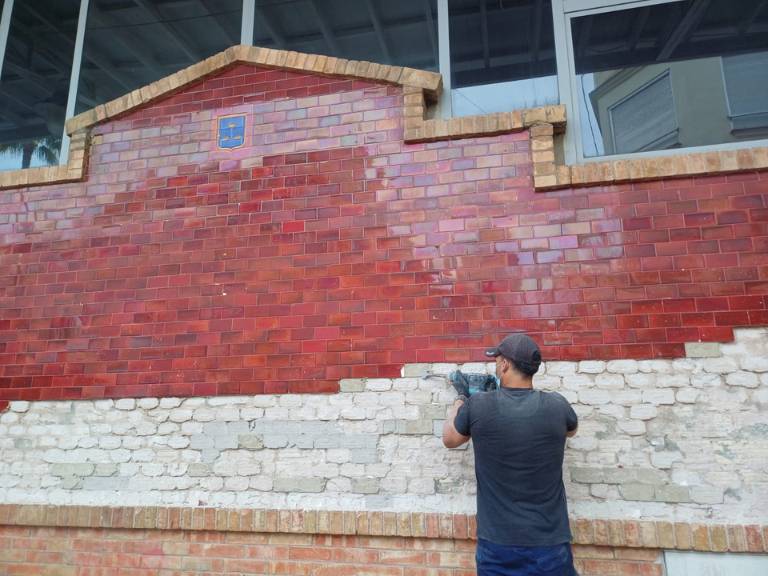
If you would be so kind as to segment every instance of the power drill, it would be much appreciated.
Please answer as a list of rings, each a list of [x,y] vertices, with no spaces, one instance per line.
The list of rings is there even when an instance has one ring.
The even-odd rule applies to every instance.
[[[481,392],[496,390],[499,386],[498,378],[494,375],[477,373],[464,373],[458,370],[450,373],[448,377],[450,383],[458,393],[459,397],[468,398],[474,394]]]

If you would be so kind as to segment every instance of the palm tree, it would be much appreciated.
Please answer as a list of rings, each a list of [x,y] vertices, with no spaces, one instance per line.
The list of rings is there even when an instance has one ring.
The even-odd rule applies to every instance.
[[[49,166],[58,164],[59,160],[59,153],[61,146],[61,137],[56,137],[51,135],[47,135],[42,137],[24,141],[5,143],[0,143],[0,155],[11,155],[9,156],[21,155],[22,159],[21,169],[29,168],[32,160],[34,158]]]

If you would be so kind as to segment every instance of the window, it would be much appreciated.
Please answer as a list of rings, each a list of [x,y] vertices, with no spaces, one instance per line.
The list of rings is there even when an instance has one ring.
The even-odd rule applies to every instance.
[[[617,103],[610,106],[608,110],[610,122],[610,134],[606,138],[609,142],[611,151],[618,153],[629,153],[678,145],[678,135],[679,129],[674,107],[674,102],[669,69],[660,76],[639,88]]]
[[[15,169],[58,164],[64,130],[69,85],[78,19],[80,0],[15,0],[12,6],[0,79],[0,169]]]
[[[75,113],[81,112],[180,70],[240,42],[242,0],[228,0],[185,2],[149,0],[90,0]]]
[[[737,137],[743,136],[748,137],[753,136],[768,137],[768,51],[724,57],[722,62],[724,79],[728,101],[732,132]]]
[[[481,114],[559,103],[551,0],[512,1],[508,0],[449,0],[450,46],[450,67],[453,116]]]
[[[568,125],[565,136],[565,160],[570,163],[619,154],[663,154],[690,147],[738,148],[768,141],[768,2],[761,0],[0,0],[0,170],[66,162],[67,140],[62,131],[66,118],[129,92],[242,41],[262,46],[441,71],[447,89],[438,112],[444,116],[474,115],[562,103],[567,107]]]
[[[350,59],[371,61],[386,64],[399,65],[428,70],[438,70],[437,5],[436,0],[360,0],[352,2],[347,0],[255,0],[254,44],[274,48],[320,54]]]
[[[768,3],[757,0],[708,0],[670,0],[666,2],[634,2],[630,7],[614,6],[575,11],[566,15],[567,39],[572,71],[569,78],[572,92],[569,128],[577,131],[575,142],[582,158],[598,156],[734,143],[768,135],[768,32]],[[566,6],[585,6],[584,0],[570,0]]]

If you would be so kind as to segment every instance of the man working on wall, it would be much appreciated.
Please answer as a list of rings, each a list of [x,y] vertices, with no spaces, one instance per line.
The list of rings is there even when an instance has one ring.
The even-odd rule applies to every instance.
[[[477,485],[477,547],[476,556],[478,576],[504,575],[525,576],[576,576],[570,545],[571,537],[562,474],[565,440],[576,433],[578,419],[567,399],[555,392],[549,393],[533,390],[532,378],[541,365],[541,355],[537,344],[525,334],[514,334],[507,337],[496,347],[485,352],[487,356],[494,357],[501,389],[477,393],[468,398],[459,397],[449,412],[443,430],[443,444],[453,449],[473,439]]]

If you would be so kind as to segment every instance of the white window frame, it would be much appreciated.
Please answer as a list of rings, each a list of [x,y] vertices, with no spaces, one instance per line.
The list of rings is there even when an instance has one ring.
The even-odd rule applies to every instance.
[[[2,72],[4,61],[5,51],[7,43],[9,29],[14,0],[5,0],[4,6],[0,14],[0,75]]]
[[[683,1],[678,0],[552,0],[559,88],[561,105],[566,107],[568,120],[565,136],[565,159],[567,164],[574,164],[638,158],[681,155],[697,152],[735,150],[768,145],[768,139],[755,140],[661,150],[587,157],[584,152],[581,136],[581,122],[571,23],[572,18],[590,15],[647,6]]]
[[[65,116],[65,126],[63,130],[62,143],[59,155],[59,165],[68,163],[70,139],[66,129],[66,121],[73,116],[75,111],[81,66],[85,32],[86,25],[89,6],[89,0],[81,0],[78,21],[70,80],[69,90]]]
[[[69,87],[65,116],[65,123],[74,115],[82,60],[82,56],[89,4],[89,0],[80,0],[80,4],[78,16],[78,21]],[[4,59],[15,0],[6,0],[0,15],[0,75],[2,72]],[[252,44],[254,25],[254,12],[255,0],[242,0],[241,39],[241,44]],[[69,142],[69,137],[64,127],[61,148],[59,154],[59,166],[68,164]]]

